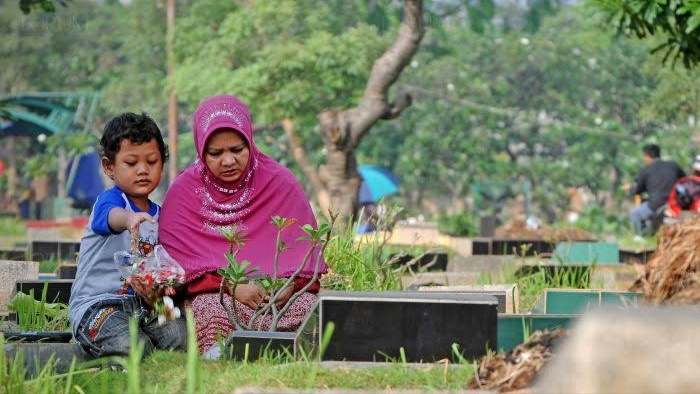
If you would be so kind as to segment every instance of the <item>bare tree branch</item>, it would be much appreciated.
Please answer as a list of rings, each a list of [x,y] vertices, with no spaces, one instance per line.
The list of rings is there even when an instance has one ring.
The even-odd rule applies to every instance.
[[[281,123],[288,140],[294,158],[302,170],[305,177],[311,185],[314,194],[317,198],[317,201],[321,207],[321,211],[324,212],[329,203],[326,191],[321,179],[308,156],[301,140],[295,130],[293,121],[289,118],[284,118]]]
[[[394,42],[373,64],[362,98],[356,107],[346,110],[331,109],[322,112],[317,116],[326,151],[326,164],[322,181],[330,201],[331,208],[345,217],[356,214],[358,202],[357,195],[361,181],[357,169],[355,150],[363,137],[379,119],[396,119],[411,103],[411,96],[401,91],[394,102],[390,103],[388,97],[388,90],[397,79],[417,50],[425,32],[423,21],[423,0],[404,0],[404,17]]]
[[[396,100],[390,104],[388,109],[381,117],[381,119],[388,120],[393,119],[397,117],[401,114],[403,110],[409,107],[412,103],[412,96],[407,93],[402,93],[397,96]]]
[[[253,125],[253,130],[254,134],[255,134],[267,131],[275,130],[275,129],[283,127],[282,122],[274,122],[274,123],[258,125]]]
[[[389,112],[397,112],[396,117],[400,112],[388,110],[392,106],[403,109],[409,105],[393,105],[388,103],[388,90],[398,78],[400,74],[417,50],[425,32],[423,20],[423,7],[422,0],[404,0],[404,18],[400,26],[397,38],[389,49],[375,61],[366,86],[364,95],[359,105],[353,112],[357,115],[351,131],[353,140],[359,142],[363,134],[367,132],[375,122]],[[410,105],[410,101],[402,97],[401,100]]]

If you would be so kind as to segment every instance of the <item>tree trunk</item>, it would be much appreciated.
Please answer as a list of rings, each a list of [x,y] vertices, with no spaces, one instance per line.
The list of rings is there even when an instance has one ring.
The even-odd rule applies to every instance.
[[[362,138],[379,119],[394,119],[411,104],[411,95],[400,91],[392,104],[388,99],[388,91],[417,50],[425,31],[422,18],[422,0],[404,0],[404,19],[400,25],[398,34],[394,42],[374,63],[368,79],[362,99],[355,108],[344,110],[327,110],[318,115],[318,120],[327,155],[326,164],[319,170],[319,176],[330,199],[330,208],[345,218],[356,214],[358,206],[358,194],[360,183],[355,152]]]
[[[289,142],[289,146],[292,152],[294,158],[302,170],[305,177],[309,182],[311,186],[313,194],[317,197],[317,202],[321,213],[325,215],[329,212],[329,205],[330,203],[327,192],[307,155],[301,140],[295,131],[293,121],[289,118],[284,118],[281,123]]]
[[[6,210],[13,213],[18,213],[18,203],[19,199],[18,196],[18,172],[16,152],[17,148],[16,137],[5,137],[5,150],[7,153],[6,163],[7,191],[7,197],[10,205],[4,208]]]
[[[178,126],[178,106],[174,78],[174,71],[173,46],[175,23],[175,0],[168,0],[167,4],[166,21],[167,40],[166,43],[167,69],[168,96],[168,137],[169,157],[168,174],[169,184],[172,185],[178,173],[178,137],[179,133]]]

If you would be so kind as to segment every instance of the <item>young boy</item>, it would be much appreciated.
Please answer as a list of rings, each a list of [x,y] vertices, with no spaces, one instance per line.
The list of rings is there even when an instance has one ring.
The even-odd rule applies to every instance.
[[[168,158],[168,153],[160,131],[155,122],[145,114],[124,113],[115,117],[106,124],[101,142],[103,171],[116,183],[114,187],[101,193],[96,202],[81,241],[77,273],[72,289],[69,307],[69,316],[74,336],[88,356],[97,357],[128,354],[130,347],[129,319],[135,315],[139,328],[138,336],[145,345],[144,356],[149,354],[154,348],[175,349],[185,349],[186,339],[186,327],[182,317],[159,326],[156,318],[152,317],[148,306],[139,296],[126,293],[123,280],[114,261],[114,252],[131,250],[132,237],[137,238],[140,249],[151,250],[158,241],[158,228],[157,221],[160,207],[149,199],[149,195],[159,184],[164,164]]]

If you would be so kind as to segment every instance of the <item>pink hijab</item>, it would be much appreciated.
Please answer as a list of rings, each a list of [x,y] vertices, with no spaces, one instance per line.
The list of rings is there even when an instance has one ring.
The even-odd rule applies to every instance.
[[[248,108],[238,98],[228,95],[209,97],[199,105],[193,117],[193,133],[198,159],[178,176],[167,192],[160,214],[159,225],[159,239],[171,256],[180,263],[185,270],[187,283],[228,264],[224,254],[229,250],[229,243],[216,229],[233,225],[244,230],[247,241],[236,257],[238,261],[248,260],[263,273],[272,275],[277,229],[271,222],[272,215],[297,220],[295,224],[282,231],[282,240],[288,248],[280,253],[278,271],[279,277],[288,277],[298,268],[311,245],[308,241],[298,241],[305,234],[300,227],[306,224],[316,227],[316,221],[305,193],[291,171],[261,153],[254,144],[252,122]],[[246,168],[240,178],[232,183],[225,183],[213,176],[204,163],[203,155],[207,139],[220,128],[230,128],[238,131],[248,143],[250,154]],[[299,276],[311,279],[319,250],[313,254]],[[321,260],[319,273],[326,273],[326,264]]]

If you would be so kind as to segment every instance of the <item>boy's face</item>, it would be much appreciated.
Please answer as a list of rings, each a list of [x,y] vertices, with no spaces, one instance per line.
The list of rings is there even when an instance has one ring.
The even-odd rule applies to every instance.
[[[162,174],[163,166],[159,149],[155,138],[139,145],[132,144],[130,140],[125,139],[121,141],[119,149],[115,156],[114,162],[110,162],[107,157],[102,157],[102,164],[105,172],[126,195],[136,200],[146,200],[148,196],[158,185]]]

